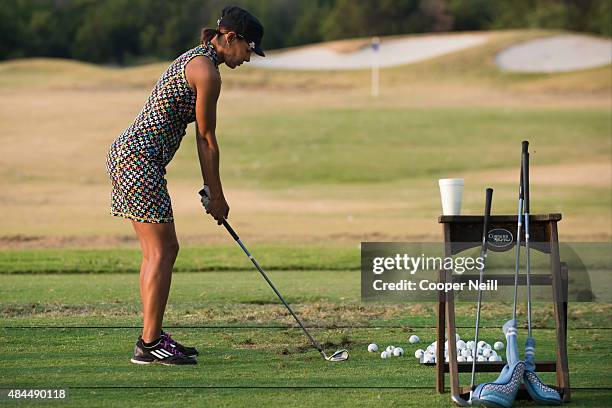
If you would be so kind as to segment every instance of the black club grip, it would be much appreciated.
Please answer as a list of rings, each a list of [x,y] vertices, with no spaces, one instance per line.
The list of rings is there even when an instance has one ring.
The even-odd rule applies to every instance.
[[[234,240],[239,241],[239,237],[227,221],[227,220],[224,219],[222,222],[223,225],[230,234]]]
[[[488,227],[491,211],[492,201],[493,189],[487,187],[486,192],[485,212],[484,217],[484,224],[483,228],[484,230],[484,234],[486,235]]]
[[[529,195],[529,153],[524,152],[522,156],[522,178],[523,182],[524,204],[524,212],[529,214],[529,200],[530,202]]]
[[[522,153],[528,153],[528,150],[529,142],[525,140],[526,141],[522,141]]]

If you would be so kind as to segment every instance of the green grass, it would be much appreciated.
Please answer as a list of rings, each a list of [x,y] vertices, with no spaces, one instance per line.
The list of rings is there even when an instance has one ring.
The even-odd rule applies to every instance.
[[[304,112],[261,114],[246,117],[239,121],[225,121],[220,123],[221,145],[225,156],[232,159],[225,172],[232,181],[250,186],[281,187],[325,184],[329,185],[359,183],[387,183],[425,178],[430,180],[452,174],[516,166],[517,155],[507,153],[515,150],[522,140],[530,140],[533,150],[531,160],[534,166],[579,162],[586,157],[593,161],[609,161],[611,127],[610,112],[606,110],[562,110],[443,109],[421,109],[365,108],[354,109],[317,110]],[[187,136],[170,171],[174,178],[193,174],[192,162],[194,138]]]
[[[72,405],[115,406],[130,398],[130,405],[143,406],[157,398],[159,404],[179,394],[194,405],[206,400],[233,407],[267,401],[269,405],[305,406],[314,403],[319,406],[342,406],[357,399],[365,405],[448,406],[448,396],[434,394],[434,368],[419,366],[411,356],[418,346],[407,344],[408,335],[415,333],[427,344],[435,339],[434,303],[360,303],[359,298],[359,272],[354,270],[324,270],[302,271],[274,270],[269,275],[312,328],[314,334],[331,349],[342,346],[351,349],[351,360],[342,364],[329,364],[321,361],[267,285],[254,271],[183,272],[175,274],[165,325],[182,341],[199,346],[202,352],[198,366],[175,369],[133,366],[128,363],[132,345],[139,331],[140,319],[137,275],[133,273],[74,274],[0,274],[2,297],[0,304],[0,388],[68,387]],[[584,407],[599,406],[595,394],[607,399],[610,394],[612,367],[608,364],[612,340],[609,334],[611,307],[605,304],[572,304],[570,308],[569,345],[572,386],[577,388],[571,406]],[[555,344],[552,327],[550,304],[538,304],[533,307],[539,358],[554,359]],[[501,339],[500,323],[509,317],[510,307],[496,302],[484,304],[482,338],[490,342]],[[393,344],[405,347],[407,357],[400,359],[384,360],[365,351],[367,344],[374,341],[381,345]],[[457,321],[462,337],[472,336],[474,304],[457,304]],[[184,387],[162,396],[154,389],[162,386]],[[134,386],[152,387],[142,391],[112,388]],[[479,379],[484,381],[495,378],[494,374],[482,374]],[[325,388],[315,391],[308,387],[349,387],[333,390]],[[554,382],[553,374],[542,374],[545,381]],[[592,394],[581,391],[584,387],[597,388]],[[137,402],[133,399],[134,392],[143,397]],[[318,401],[317,395],[330,396]],[[375,387],[398,387],[394,389],[379,389]],[[106,257],[116,255],[110,250]]]
[[[142,254],[140,250],[134,249],[50,249],[38,250],[10,250],[0,251],[0,274],[47,273],[98,273],[139,272]],[[253,245],[252,250],[266,270],[334,270],[359,269],[359,249],[340,246],[327,246]],[[229,270],[253,270],[252,263],[244,256],[236,245],[209,245],[201,247],[190,247],[181,249],[174,270],[175,272]]]

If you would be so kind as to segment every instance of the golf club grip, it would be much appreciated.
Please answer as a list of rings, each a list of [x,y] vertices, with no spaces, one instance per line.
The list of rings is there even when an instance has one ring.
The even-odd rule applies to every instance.
[[[524,187],[523,170],[523,157],[524,151],[522,155],[521,153],[520,173],[519,186],[519,200],[524,200],[524,192],[523,185]],[[522,207],[521,210],[522,212]]]
[[[234,240],[238,241],[239,240],[239,236],[237,234],[226,220],[224,219],[222,223],[223,225],[230,234]]]
[[[529,206],[529,153],[525,151],[522,155],[522,177],[523,183],[524,205],[524,213],[530,213]]]
[[[486,195],[485,210],[483,226],[483,241],[486,241],[486,238],[489,221],[491,210],[492,201],[493,189],[491,188],[487,188],[486,191]]]
[[[529,142],[525,140],[526,141],[522,141],[522,153],[528,153],[528,150]]]

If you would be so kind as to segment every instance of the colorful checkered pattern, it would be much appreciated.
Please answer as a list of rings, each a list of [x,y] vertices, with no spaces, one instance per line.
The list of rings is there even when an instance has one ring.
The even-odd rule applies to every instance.
[[[140,222],[155,223],[173,222],[172,208],[165,177],[166,167],[179,147],[186,130],[187,125],[195,120],[195,94],[187,82],[184,70],[186,64],[194,57],[201,55],[210,59],[217,68],[218,62],[214,47],[209,43],[200,45],[179,56],[160,77],[144,106],[132,125],[125,130],[111,145],[107,158],[107,168],[112,185],[111,204],[111,214]]]

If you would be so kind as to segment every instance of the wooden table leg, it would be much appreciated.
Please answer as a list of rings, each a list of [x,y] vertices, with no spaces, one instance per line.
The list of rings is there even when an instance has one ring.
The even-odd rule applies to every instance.
[[[451,389],[451,394],[457,397],[460,393],[458,369],[458,365],[456,351],[456,346],[455,337],[456,333],[454,301],[454,295],[452,291],[447,292],[446,306],[447,326],[449,365],[449,378]],[[444,364],[444,359],[443,355],[444,347],[444,338],[441,343],[438,343],[438,355],[442,354],[442,364]]]
[[[563,279],[561,275],[561,268],[558,241],[558,234],[557,227],[555,222],[550,222],[550,242],[551,248],[550,252],[554,313],[556,325],[556,336],[557,340],[556,355],[556,360],[557,368],[556,372],[557,378],[557,386],[563,390],[563,401],[566,402],[570,401],[570,397],[569,368],[567,350],[567,321],[565,316],[567,299],[562,298],[564,294],[563,285]]]
[[[439,295],[438,299],[437,310],[436,337],[439,345],[441,341],[444,342],[445,320],[445,311],[446,303],[444,295]],[[445,385],[444,360],[440,361],[437,357],[436,362],[436,391],[441,394],[445,392]],[[445,282],[445,272],[441,270],[439,273],[439,282]]]

